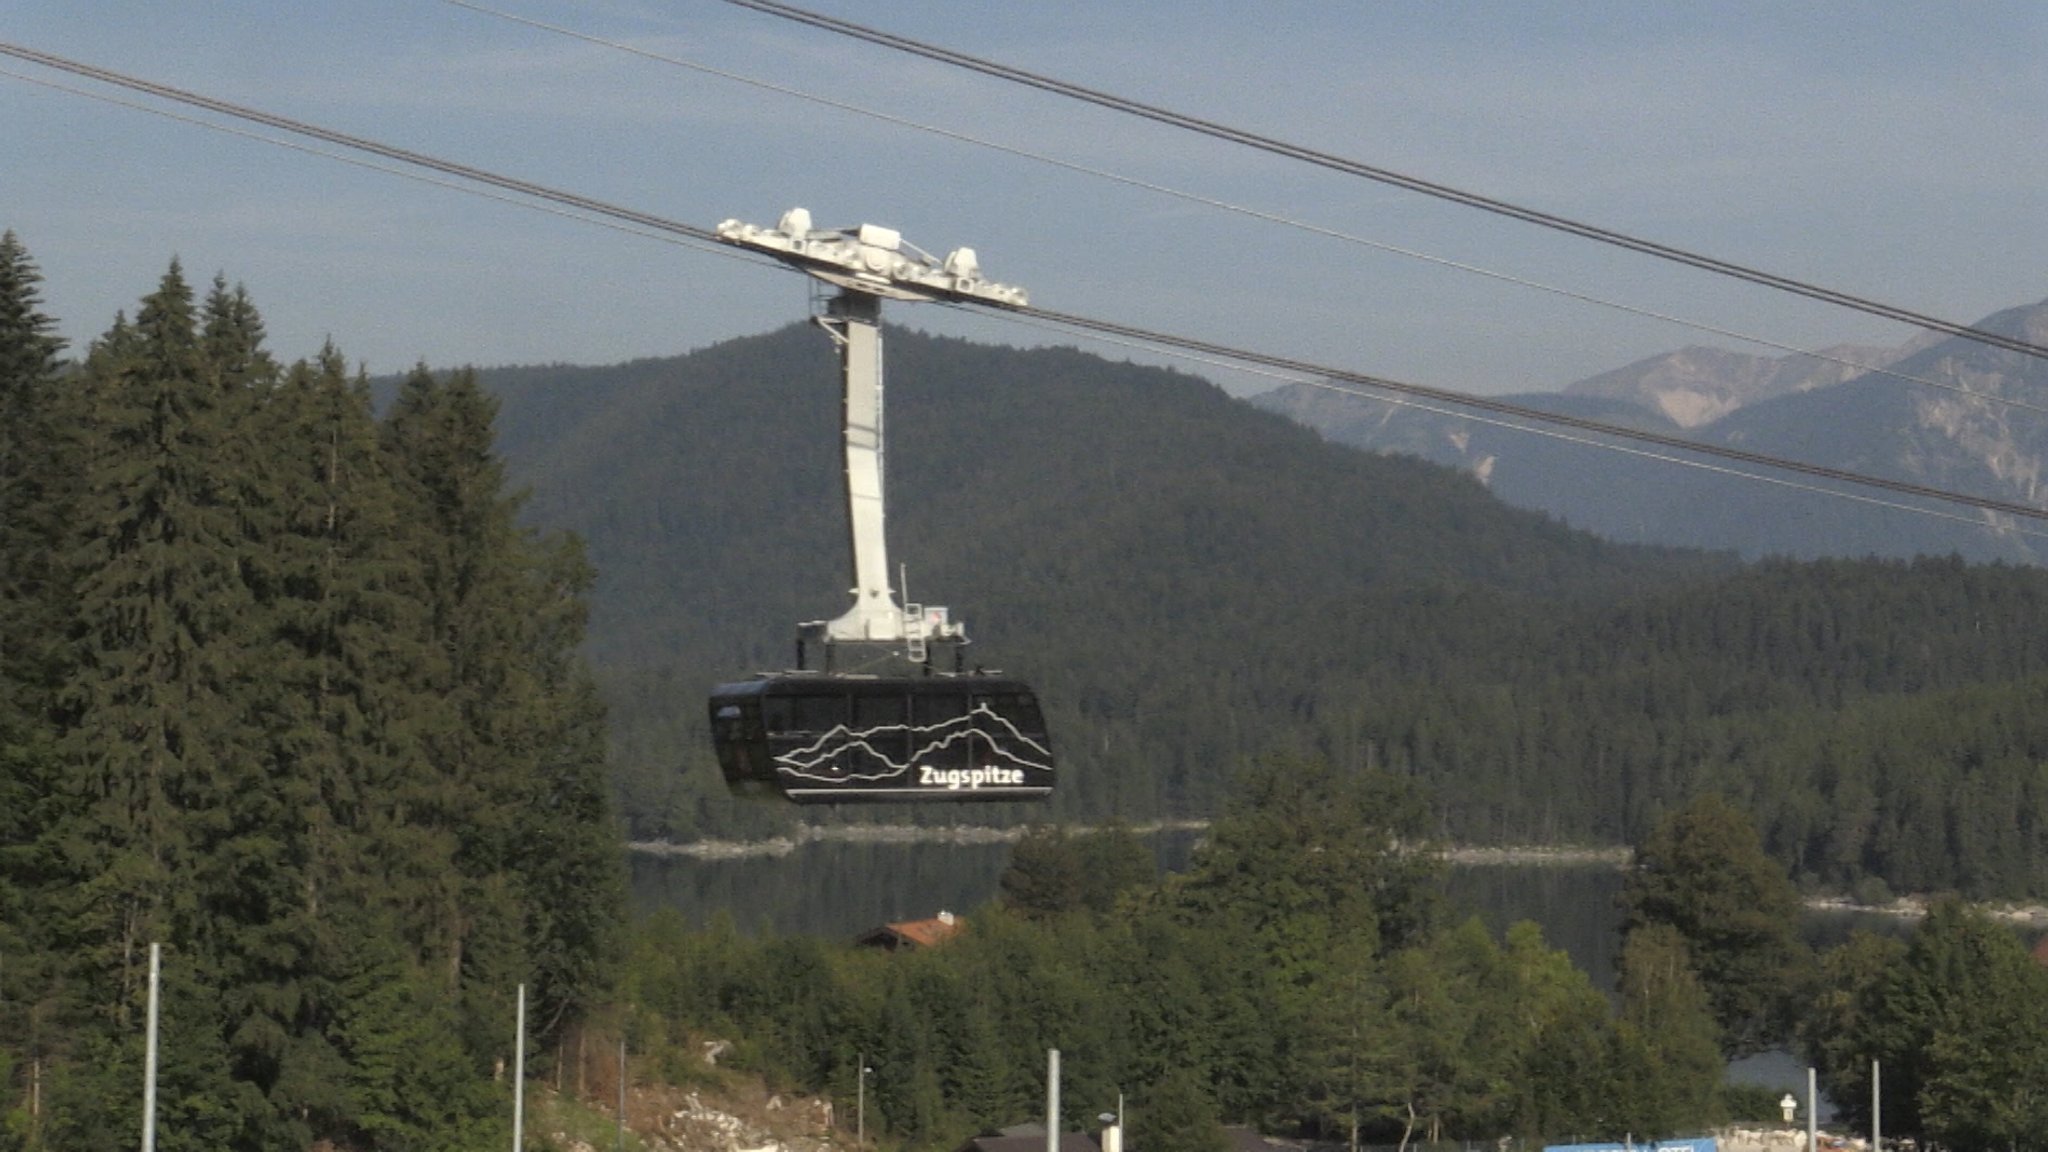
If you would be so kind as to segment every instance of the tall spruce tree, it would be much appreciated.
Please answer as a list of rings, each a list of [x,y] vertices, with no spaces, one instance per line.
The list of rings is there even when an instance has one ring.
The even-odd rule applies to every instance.
[[[54,553],[63,517],[60,495],[65,489],[59,423],[53,416],[63,340],[54,335],[55,320],[40,311],[40,273],[15,233],[0,233],[0,724],[20,725],[32,716],[42,719],[47,703],[49,641],[58,632]]]
[[[513,983],[529,980],[544,1037],[594,992],[622,895],[622,881],[603,780],[602,710],[578,657],[590,571],[574,542],[538,539],[516,525],[519,498],[507,494],[491,431],[496,405],[468,371],[439,380],[422,366],[408,376],[382,432],[416,541],[430,634],[440,658],[417,686],[428,707],[418,719],[423,766],[408,794],[427,825],[452,835],[454,870],[427,938],[468,1007],[476,1047],[500,1045]]]
[[[579,654],[591,571],[575,541],[523,532],[491,445],[492,404],[467,373],[443,384],[422,369],[386,426],[375,421],[366,384],[332,347],[282,373],[264,347],[263,323],[246,291],[218,279],[199,303],[175,262],[130,320],[119,316],[74,374],[63,375],[26,255],[11,235],[0,241],[0,734],[0,1076],[31,1061],[44,1088],[42,1119],[0,1136],[82,1149],[121,1147],[132,1111],[147,943],[165,944],[166,994],[161,1148],[292,1149],[328,1140],[375,1148],[496,1146],[502,1131],[492,1065],[504,1056],[514,983],[529,982],[544,1036],[602,991],[622,896],[622,861],[606,804],[602,710]]]
[[[538,692],[533,764],[516,795],[516,834],[520,848],[512,862],[523,910],[526,945],[543,1026],[551,1034],[565,1018],[582,1013],[609,989],[609,969],[619,947],[617,932],[624,904],[623,858],[611,809],[607,770],[605,709],[580,651],[587,619],[586,598],[596,576],[575,536],[557,536],[540,541],[529,580],[528,649]]]
[[[79,487],[63,556],[75,598],[61,703],[69,722],[60,742],[66,764],[56,816],[45,836],[54,885],[51,910],[77,1022],[89,1034],[95,1022],[115,1046],[132,1043],[148,943],[163,942],[197,1003],[211,1003],[226,961],[250,945],[243,929],[262,914],[237,898],[263,861],[247,851],[250,806],[262,800],[257,750],[247,739],[244,688],[252,674],[257,614],[242,575],[246,462],[235,443],[250,396],[225,386],[204,352],[192,292],[175,262],[129,324],[120,321],[88,356],[77,412],[81,445]],[[201,1023],[166,1044],[167,1067],[188,1068],[218,1121],[202,1141],[247,1129],[260,1102],[236,1086],[225,1036]],[[53,1102],[53,1112],[94,1110],[108,1103],[90,1091]]]
[[[250,729],[261,745],[269,811],[261,844],[276,863],[249,899],[266,910],[237,982],[223,993],[242,1046],[239,1072],[261,1088],[290,1141],[363,1129],[347,1092],[350,1033],[346,990],[371,955],[405,954],[394,909],[429,875],[448,866],[446,852],[421,854],[407,837],[396,795],[413,759],[406,731],[412,669],[425,659],[425,617],[417,606],[417,568],[404,554],[398,507],[364,382],[350,378],[342,355],[330,345],[312,362],[298,362],[272,387],[261,370],[248,376],[264,401],[251,418],[251,440],[262,445],[248,519],[252,539],[243,571],[262,610],[264,676],[250,687]],[[246,298],[217,289],[207,311],[226,373],[247,359],[245,334],[256,321]]]
[[[226,473],[235,401],[207,378],[190,290],[175,263],[128,328],[117,327],[89,356],[86,369],[101,420],[88,429],[76,539],[66,554],[76,574],[78,623],[65,703],[78,717],[66,740],[87,835],[77,838],[82,930],[98,967],[117,973],[123,991],[135,987],[142,944],[199,928],[198,891],[183,880],[202,865],[231,808],[237,682],[244,675],[251,604],[238,570],[242,533],[233,501],[241,481]]]
[[[1703,793],[1663,818],[1639,848],[1623,892],[1627,930],[1668,924],[1686,940],[1698,978],[1711,1000],[1724,1052],[1734,1057],[1764,1050],[1790,1035],[1791,996],[1812,963],[1811,953],[1797,937],[1798,896],[1782,865],[1767,856],[1749,815],[1715,793]]]
[[[61,769],[49,742],[51,691],[64,611],[61,571],[55,561],[64,519],[63,498],[68,490],[62,424],[56,417],[62,343],[54,334],[55,321],[41,311],[39,271],[13,231],[0,233],[0,953],[10,960],[0,972],[0,1061],[11,1082],[36,1076],[49,1041],[45,1027],[53,988],[44,897],[47,878],[35,840],[52,815],[46,800]],[[0,1144],[33,1135],[26,1117],[0,1136]]]

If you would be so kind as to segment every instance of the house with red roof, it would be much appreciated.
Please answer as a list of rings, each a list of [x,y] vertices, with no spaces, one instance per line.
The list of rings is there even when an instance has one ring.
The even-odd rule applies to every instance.
[[[934,947],[947,941],[959,933],[965,926],[965,920],[948,911],[941,910],[933,919],[888,923],[859,936],[855,942],[858,946],[879,948],[889,951]]]

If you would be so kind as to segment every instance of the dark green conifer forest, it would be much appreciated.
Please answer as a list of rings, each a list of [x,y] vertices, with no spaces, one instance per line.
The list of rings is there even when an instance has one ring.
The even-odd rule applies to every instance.
[[[37,270],[11,233],[0,244],[0,636],[0,755],[6,765],[0,874],[0,1040],[22,1098],[6,1117],[6,1146],[114,1149],[134,1142],[149,945],[163,952],[160,1148],[301,1149],[322,1138],[361,1148],[474,1148],[499,1144],[511,1088],[493,1074],[511,1055],[516,989],[527,986],[538,1048],[601,995],[621,924],[621,865],[605,780],[604,713],[579,653],[590,572],[573,540],[523,529],[493,446],[494,403],[468,374],[415,373],[385,420],[335,347],[285,367],[270,356],[254,302],[218,279],[201,298],[175,263],[154,290],[68,366],[39,307]]]
[[[1314,758],[1272,757],[1243,772],[1188,873],[1157,881],[1129,863],[1147,853],[1126,830],[1081,836],[1036,829],[1017,845],[999,904],[975,912],[957,937],[935,948],[889,954],[800,938],[744,938],[726,921],[692,933],[671,914],[654,918],[625,966],[636,1044],[685,1075],[700,1035],[744,1037],[731,1060],[776,1082],[848,1099],[862,1056],[873,1070],[867,1121],[918,1148],[947,1148],[974,1132],[1042,1115],[1044,1050],[1061,1048],[1065,1125],[1082,1129],[1126,1094],[1136,1152],[1223,1146],[1221,1122],[1339,1142],[1379,1143],[1553,1136],[1655,1136],[1697,1131],[1730,1115],[1711,1008],[1684,943],[1675,933],[1630,940],[1618,1008],[1527,922],[1497,942],[1477,920],[1460,921],[1438,898],[1438,859],[1428,852],[1426,807],[1413,782],[1381,771],[1346,772]]]
[[[1056,349],[1002,349],[891,329],[888,336],[890,544],[919,598],[951,605],[976,640],[969,657],[1030,679],[1045,701],[1064,780],[1049,810],[976,813],[977,819],[1141,820],[1212,815],[1234,768],[1277,748],[1320,755],[1348,768],[1383,767],[1422,781],[1435,834],[1466,843],[1633,843],[1698,791],[1720,791],[1754,814],[1768,851],[1805,887],[2048,896],[2048,571],[1945,559],[1737,563],[1730,557],[1614,545],[1495,501],[1468,475],[1334,445],[1191,376]],[[833,354],[819,333],[795,327],[666,359],[599,368],[521,368],[482,375],[503,401],[507,462],[533,489],[533,521],[584,536],[598,569],[590,649],[611,705],[620,808],[635,839],[777,832],[790,813],[731,801],[711,760],[700,704],[717,681],[789,665],[793,623],[841,611],[847,585]],[[857,818],[954,820],[953,814],[896,810]]]
[[[1130,834],[1034,830],[1017,846],[999,898],[946,947],[897,955],[624,917],[621,838],[779,829],[788,813],[730,802],[711,768],[699,711],[710,683],[780,663],[789,623],[835,608],[841,589],[828,358],[796,331],[609,370],[413,371],[383,397],[331,346],[287,365],[269,353],[256,303],[221,278],[197,292],[178,266],[86,348],[66,349],[40,306],[38,269],[11,233],[0,239],[0,1084],[0,1150],[133,1147],[150,945],[163,946],[160,1148],[408,1150],[503,1146],[516,989],[528,990],[532,1072],[581,1028],[618,1028],[654,1076],[700,1078],[703,1040],[731,1040],[734,1066],[777,1085],[847,1097],[863,1053],[876,1070],[874,1128],[894,1147],[944,1148],[976,1129],[1036,1115],[1044,1048],[1062,1048],[1077,1122],[1130,1092],[1135,1152],[1219,1147],[1225,1121],[1344,1142],[1689,1132],[1760,1103],[1721,1084],[1724,1057],[1797,1040],[1852,1112],[1871,1059],[1883,1060],[1900,1130],[1958,1150],[2004,1148],[2038,1130],[2048,981],[2009,930],[1947,904],[1906,944],[1863,937],[1816,959],[1793,935],[1799,887],[2048,895],[2048,573],[1954,561],[1770,563],[1616,546],[1497,503],[1465,476],[1328,445],[1193,378],[1052,349],[1022,352],[893,333],[892,460],[913,577],[963,608],[989,652],[1039,684],[1068,776],[1057,801],[1006,819],[1215,817],[1188,873],[1160,879]],[[1441,905],[1432,847],[1446,841],[1635,844],[1613,997],[1522,924],[1499,939]]]

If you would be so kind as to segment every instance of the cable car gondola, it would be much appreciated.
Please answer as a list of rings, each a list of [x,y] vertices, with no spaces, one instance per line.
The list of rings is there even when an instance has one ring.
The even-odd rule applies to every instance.
[[[798,670],[718,685],[711,694],[708,713],[721,771],[734,793],[777,796],[798,803],[1020,800],[1046,798],[1054,787],[1054,760],[1038,700],[1026,684],[997,674],[958,671],[966,630],[942,607],[900,603],[889,583],[884,521],[880,302],[882,298],[974,303],[1015,309],[1027,303],[1020,289],[983,280],[972,249],[957,249],[942,262],[903,242],[898,232],[872,225],[840,230],[814,229],[807,211],[788,211],[774,230],[728,220],[717,229],[721,240],[773,256],[839,288],[816,321],[836,343],[842,365],[845,478],[854,581],[854,606],[837,618],[798,625]],[[955,672],[935,675],[931,660],[933,646],[953,648]],[[834,672],[836,655],[850,651],[862,654],[861,673]],[[824,670],[804,670],[804,653],[823,650]],[[866,675],[877,664],[901,664],[898,675]]]
[[[1054,787],[1050,745],[1036,697],[1024,683],[996,676],[873,677],[793,673],[719,685],[710,698],[710,720],[722,772],[735,794],[776,795],[797,803],[928,800],[985,801],[1040,799]]]

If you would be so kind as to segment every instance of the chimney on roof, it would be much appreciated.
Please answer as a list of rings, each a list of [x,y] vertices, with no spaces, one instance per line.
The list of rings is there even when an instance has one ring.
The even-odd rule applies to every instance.
[[[949,911],[942,910],[936,915],[940,923],[950,926],[955,923],[955,915]]]

